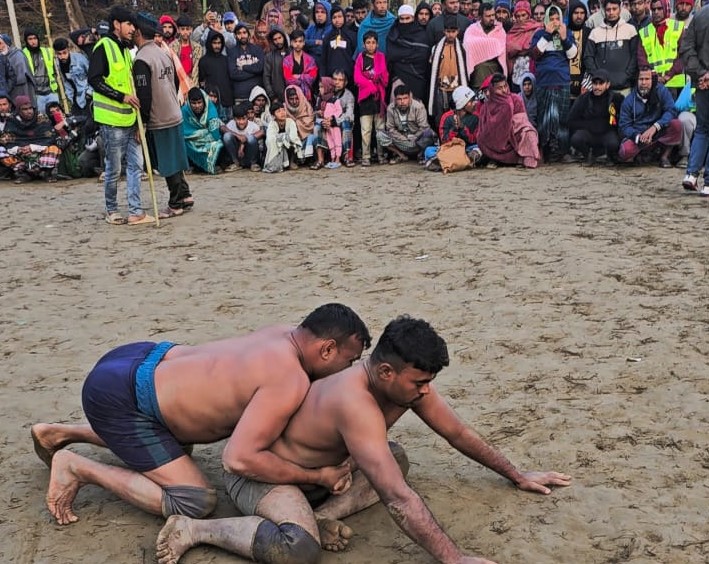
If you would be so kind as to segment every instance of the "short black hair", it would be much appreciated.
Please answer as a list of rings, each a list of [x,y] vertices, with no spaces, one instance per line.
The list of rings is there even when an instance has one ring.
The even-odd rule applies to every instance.
[[[291,32],[289,38],[291,42],[299,38],[304,38],[305,36],[304,30],[296,29],[295,30]]]
[[[484,2],[480,4],[478,11],[478,17],[482,17],[485,11],[495,10],[494,9],[494,7],[492,3],[486,2]]]
[[[353,10],[369,9],[368,8],[370,3],[366,0],[355,0],[352,5]]]
[[[62,37],[59,37],[53,41],[53,49],[56,51],[62,51],[68,48],[69,47],[69,43],[67,39]]]
[[[247,104],[243,102],[236,104],[233,108],[233,116],[236,120],[236,118],[243,118],[247,116],[247,112],[252,108],[250,103]]]
[[[377,42],[378,44],[378,35],[374,30],[370,30],[366,32],[365,32],[362,39],[363,43],[363,45],[365,41],[370,38],[374,38]]]
[[[348,80],[347,74],[343,69],[339,67],[332,71],[331,76],[333,79],[336,75],[339,76],[343,76],[345,79],[345,84],[347,84]]]
[[[344,344],[353,334],[362,344],[365,350],[371,345],[371,337],[366,326],[359,316],[349,307],[339,303],[329,303],[318,307],[309,314],[302,322],[300,326],[308,330],[318,338],[333,338],[338,345]]]
[[[411,365],[416,369],[436,375],[444,367],[449,365],[449,357],[446,343],[444,339],[438,335],[428,322],[403,315],[390,322],[386,327],[371,355],[372,364],[388,363],[398,372],[404,369],[406,365]]]
[[[405,84],[399,84],[394,90],[394,94],[395,98],[396,96],[411,95],[412,92],[410,87]]]

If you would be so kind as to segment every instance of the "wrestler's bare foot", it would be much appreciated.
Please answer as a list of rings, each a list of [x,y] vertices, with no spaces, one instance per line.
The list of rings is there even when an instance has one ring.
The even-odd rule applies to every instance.
[[[156,543],[156,554],[159,564],[176,564],[184,553],[193,546],[191,526],[192,519],[188,517],[177,515],[172,515],[168,519],[158,536]]]
[[[68,444],[66,440],[63,440],[55,425],[42,423],[31,426],[31,433],[35,451],[38,456],[47,466],[51,468],[52,458],[56,452]]]
[[[69,451],[62,450],[55,453],[52,462],[50,478],[46,500],[49,511],[56,519],[59,524],[64,525],[76,522],[78,518],[73,511],[72,504],[78,491],[83,484],[76,475],[72,464],[79,456]]]
[[[322,518],[318,518],[317,521],[322,548],[329,551],[337,552],[345,550],[353,534],[353,530],[341,521],[333,519]]]

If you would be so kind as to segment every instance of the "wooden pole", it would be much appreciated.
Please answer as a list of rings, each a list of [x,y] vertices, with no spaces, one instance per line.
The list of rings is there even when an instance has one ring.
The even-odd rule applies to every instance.
[[[17,21],[14,5],[14,0],[6,0],[7,4],[8,14],[11,26],[13,37],[13,41],[15,46],[21,47],[21,38]]]
[[[70,109],[66,95],[60,69],[59,68],[59,63],[57,58],[53,56],[54,73],[58,86],[61,99],[65,114],[69,113]],[[46,35],[49,48],[53,53],[53,44],[49,19],[49,15],[47,11],[45,0],[40,0],[45,26]]]

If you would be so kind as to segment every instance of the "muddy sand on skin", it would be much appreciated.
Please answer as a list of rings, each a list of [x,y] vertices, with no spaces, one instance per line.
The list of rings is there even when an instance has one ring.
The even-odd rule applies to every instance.
[[[165,525],[159,533],[156,543],[156,553],[158,564],[176,564],[181,557],[191,546],[189,539],[190,534],[189,529],[189,518],[182,516],[173,515],[169,517]]]
[[[67,525],[78,521],[78,516],[74,513],[72,505],[79,489],[81,484],[73,472],[71,466],[71,459],[77,455],[67,451],[58,451],[53,458],[53,463],[50,470],[50,477],[46,500],[49,511],[56,519],[59,524],[63,525]]]
[[[195,175],[188,178],[197,203],[192,212],[155,227],[108,226],[103,219],[102,192],[94,182],[24,185],[1,184],[5,211],[0,227],[0,409],[5,437],[0,455],[0,492],[7,508],[0,523],[0,536],[14,539],[0,550],[2,562],[150,562],[164,519],[141,512],[94,486],[82,487],[73,504],[81,520],[67,527],[50,526],[45,501],[49,472],[34,452],[28,428],[39,421],[83,422],[80,391],[87,372],[111,347],[137,340],[196,343],[242,333],[270,323],[297,322],[314,306],[337,299],[357,309],[376,338],[390,318],[405,312],[428,319],[449,342],[451,362],[434,383],[460,415],[525,469],[553,469],[573,475],[573,485],[546,496],[516,491],[491,472],[465,460],[409,413],[389,436],[405,446],[412,466],[408,479],[452,537],[466,550],[498,562],[601,564],[644,561],[704,564],[709,556],[705,530],[709,491],[704,485],[709,458],[706,448],[709,284],[706,230],[709,201],[682,193],[683,170],[663,171],[655,167],[611,170],[560,165],[529,171],[502,168],[445,175],[421,172],[414,164],[386,167],[263,175],[245,171],[213,178]],[[344,553],[324,553],[324,564],[428,563],[432,561],[400,531],[380,505],[345,521],[355,531]],[[221,444],[195,447],[194,456],[220,494],[215,518],[235,515],[222,488]],[[242,562],[220,550],[196,547],[181,558],[184,564]],[[73,444],[66,449],[114,464],[117,459],[103,448]],[[168,204],[164,187],[158,182],[162,208]],[[151,209],[148,185],[144,183],[145,209]]]
[[[322,518],[317,520],[321,544],[322,547],[326,550],[334,552],[345,550],[349,542],[354,533],[351,528],[341,521],[333,519],[328,519]]]

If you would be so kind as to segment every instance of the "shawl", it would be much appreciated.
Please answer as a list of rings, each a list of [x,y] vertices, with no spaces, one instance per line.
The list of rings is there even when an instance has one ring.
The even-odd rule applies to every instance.
[[[411,88],[413,95],[423,100],[426,94],[430,69],[429,62],[431,51],[427,37],[426,28],[415,22],[404,24],[397,22],[391,29],[388,35],[387,44],[388,53],[386,57],[390,67],[392,76],[400,78]]]
[[[272,115],[270,109],[271,102],[264,88],[258,85],[253,87],[250,93],[249,97],[249,101],[253,103],[256,98],[263,95],[266,99],[266,104],[261,115],[256,117],[261,120],[262,124],[267,125],[273,120]]]
[[[221,121],[218,116],[218,112],[215,106],[204,91],[200,91],[205,104],[205,109],[200,117],[196,117],[188,102],[182,106],[183,130],[188,156],[196,165],[210,174],[216,174],[216,163],[223,145],[220,132]]]
[[[464,49],[467,55],[467,67],[472,73],[477,65],[489,60],[497,59],[505,75],[507,74],[506,44],[506,34],[501,23],[496,22],[494,28],[489,34],[485,33],[479,21],[467,27],[465,32],[463,42]]]
[[[254,33],[250,40],[250,43],[259,46],[263,50],[265,54],[269,52],[271,48],[271,44],[268,37],[268,33],[270,29],[265,19],[260,19],[256,24],[254,28]],[[259,27],[264,28],[261,30],[266,32],[266,35],[261,39],[259,39],[256,33]]]
[[[304,95],[302,90],[297,86],[288,86],[285,91],[285,102],[284,107],[286,110],[287,116],[294,120],[296,124],[299,136],[303,140],[314,132],[314,125],[315,119],[312,107]],[[298,98],[298,105],[293,107],[288,104],[288,91],[296,90]]]
[[[442,53],[446,42],[445,37],[438,42],[434,48],[432,56],[431,79],[429,88],[428,115],[434,115],[434,104],[436,98],[434,94],[437,88]],[[461,42],[456,39],[455,44],[456,54],[458,69],[458,75],[460,78],[460,86],[468,87],[468,72],[466,71],[465,58],[462,47]]]
[[[302,58],[303,70],[299,78],[295,78],[293,73],[294,61],[293,54],[289,53],[283,60],[283,75],[287,86],[297,86],[305,96],[308,101],[312,99],[312,94],[311,89],[314,82],[317,77],[318,69],[315,59],[309,54],[302,52]]]
[[[386,88],[389,81],[389,77],[385,55],[378,50],[374,55],[374,65],[373,70],[365,72],[363,69],[363,55],[361,52],[356,58],[354,71],[355,79],[355,83],[358,89],[358,103],[373,95],[379,101],[380,107],[380,116],[386,115]]]
[[[32,120],[27,121],[23,121],[17,113],[7,120],[4,131],[1,136],[3,144],[9,149],[16,147],[23,147],[33,145],[41,145],[45,147],[56,144],[56,137],[53,125],[47,116],[39,113],[35,110]]]
[[[355,53],[355,57],[363,51],[364,34],[369,31],[373,31],[377,33],[378,39],[378,45],[377,49],[386,55],[386,44],[389,31],[397,19],[392,13],[388,12],[382,17],[376,16],[372,11],[368,14],[359,26],[357,37],[357,48]]]
[[[284,168],[290,164],[287,149],[294,148],[298,158],[302,158],[302,146],[296,125],[292,119],[286,118],[285,129],[282,133],[275,119],[268,125],[266,133],[266,153],[264,167],[264,172],[282,172]]]
[[[532,93],[530,97],[526,96],[523,91],[520,93],[520,97],[522,98],[526,111],[532,125],[536,125],[537,106],[538,108],[536,92],[536,77],[530,72],[526,72],[520,78],[520,87],[522,87],[524,81],[527,79],[531,80],[533,87]]]
[[[526,166],[537,166],[539,155],[536,132],[529,121],[522,101],[519,96],[512,94],[499,95],[493,93],[482,105],[479,118],[478,135],[478,144],[483,153],[489,158],[505,163],[517,164],[522,160]],[[533,131],[534,143],[530,142],[532,136],[527,135]]]
[[[178,54],[172,49],[171,49],[169,44],[164,41],[156,44],[166,53],[170,56],[174,64],[179,83],[177,95],[179,104],[183,105],[187,99],[187,93],[193,86],[191,78],[187,74],[183,67]],[[198,69],[198,61],[194,66]]]
[[[528,55],[531,48],[531,40],[535,32],[543,26],[540,23],[533,20],[530,20],[522,24],[515,23],[511,29],[507,32],[506,39],[507,69],[512,69],[514,65],[514,60],[519,56]]]
[[[320,88],[319,105],[318,110],[323,111],[327,103],[330,102],[334,95],[334,82],[332,78],[328,77],[323,77],[320,81]]]

